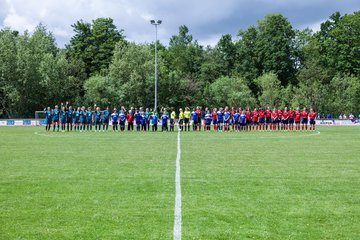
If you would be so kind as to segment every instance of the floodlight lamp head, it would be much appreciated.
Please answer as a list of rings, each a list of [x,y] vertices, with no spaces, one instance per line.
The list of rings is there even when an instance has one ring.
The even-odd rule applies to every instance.
[[[155,24],[155,20],[150,20],[151,25],[152,24]]]
[[[157,23],[159,26],[162,22],[162,20],[158,20]]]

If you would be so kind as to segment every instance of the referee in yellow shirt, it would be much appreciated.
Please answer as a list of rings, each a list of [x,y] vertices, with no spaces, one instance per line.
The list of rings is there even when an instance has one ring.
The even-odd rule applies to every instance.
[[[184,116],[185,128],[185,132],[187,128],[189,132],[190,130],[190,119],[191,113],[188,107],[185,107]]]

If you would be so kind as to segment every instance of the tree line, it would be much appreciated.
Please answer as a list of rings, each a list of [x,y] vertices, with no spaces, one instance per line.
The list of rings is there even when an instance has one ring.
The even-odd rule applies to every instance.
[[[193,37],[186,26],[180,26],[178,34],[171,37],[168,46],[158,42],[158,96],[159,106],[174,107],[193,106],[198,105],[210,107],[217,106],[264,106],[312,107],[319,112],[337,114],[341,113],[360,112],[360,12],[342,15],[337,11],[321,24],[321,30],[315,33],[308,29],[300,30],[294,29],[286,17],[280,14],[270,14],[253,26],[239,32],[235,38],[228,34],[222,36],[215,46],[202,46]],[[58,48],[53,34],[40,23],[32,34],[27,31],[20,33],[14,29],[5,28],[0,31],[0,118],[32,117],[35,111],[68,100],[75,106],[96,104],[101,107],[122,105],[140,107],[152,107],[154,103],[154,43],[141,44],[128,41],[123,30],[117,29],[111,18],[98,18],[89,23],[81,20],[72,25],[74,35],[64,49]]]

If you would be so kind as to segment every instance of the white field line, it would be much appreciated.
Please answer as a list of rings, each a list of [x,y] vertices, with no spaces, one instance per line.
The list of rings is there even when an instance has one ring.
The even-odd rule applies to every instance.
[[[174,226],[173,239],[176,240],[181,240],[181,229],[182,225],[181,210],[181,186],[180,165],[180,158],[181,154],[180,141],[180,131],[178,131],[177,142],[177,153],[176,164],[176,168],[175,185],[176,183],[175,189],[176,193],[175,197],[174,218]]]

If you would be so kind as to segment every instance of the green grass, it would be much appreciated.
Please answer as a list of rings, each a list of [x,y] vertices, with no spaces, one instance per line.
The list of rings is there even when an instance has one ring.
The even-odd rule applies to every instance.
[[[360,127],[322,127],[321,134],[311,133],[271,133],[267,132],[235,133],[181,133],[182,235],[183,239],[360,239]],[[0,135],[0,239],[172,239],[174,214],[175,182],[175,168],[177,133],[44,133],[41,127],[1,127]]]

